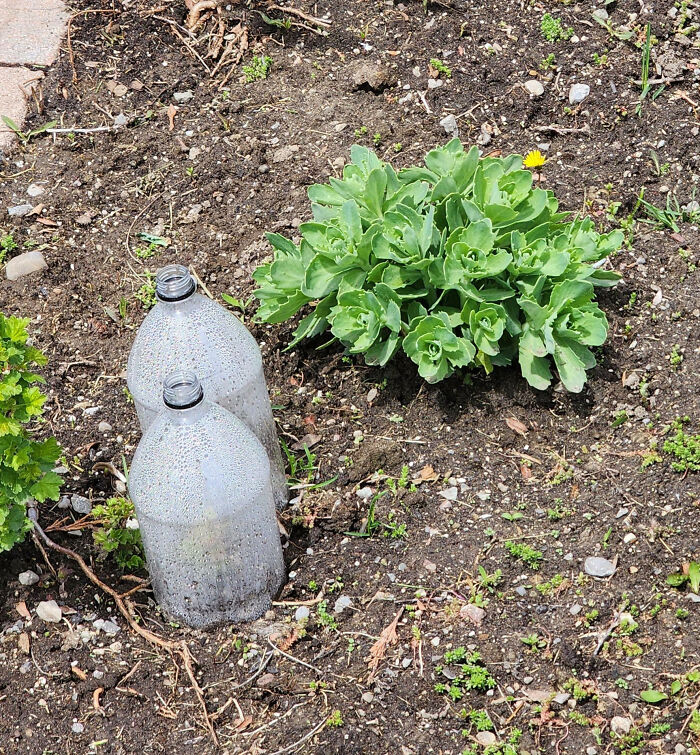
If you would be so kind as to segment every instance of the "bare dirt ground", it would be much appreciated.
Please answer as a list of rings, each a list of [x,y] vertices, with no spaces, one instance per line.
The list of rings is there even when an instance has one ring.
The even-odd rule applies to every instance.
[[[132,634],[107,597],[67,557],[50,553],[54,574],[31,540],[0,558],[0,753],[480,753],[485,755],[697,752],[700,727],[691,714],[700,701],[698,607],[687,591],[666,586],[666,577],[700,556],[697,534],[700,494],[697,472],[674,470],[662,444],[678,418],[688,434],[700,431],[700,300],[697,211],[699,12],[695,2],[463,3],[326,2],[302,8],[306,14],[332,20],[326,36],[301,17],[260,6],[269,17],[294,21],[290,29],[270,26],[256,9],[232,5],[188,35],[185,4],[78,1],[61,57],[38,90],[29,127],[57,120],[62,134],[38,134],[0,161],[0,237],[11,235],[18,252],[41,249],[49,269],[0,287],[2,312],[30,317],[32,336],[49,358],[46,433],[54,433],[65,450],[65,492],[102,500],[113,493],[115,479],[94,464],[130,462],[139,431],[124,379],[127,351],[147,307],[149,273],[169,261],[191,265],[214,298],[226,292],[246,302],[253,288],[250,272],[270,253],[263,231],[290,234],[311,215],[305,187],[338,174],[353,142],[370,145],[397,166],[416,164],[427,150],[449,138],[438,121],[452,112],[463,141],[505,154],[539,148],[548,156],[541,178],[569,211],[590,213],[603,228],[623,227],[627,243],[613,261],[624,281],[598,296],[612,328],[583,394],[532,391],[514,369],[428,387],[407,361],[380,370],[355,363],[337,348],[284,351],[293,325],[262,327],[245,318],[262,346],[280,433],[290,445],[306,440],[316,455],[312,481],[337,480],[320,489],[302,489],[284,517],[289,580],[274,608],[260,622],[203,633],[178,628],[161,615],[148,590],[134,596],[142,626],[189,644],[216,745],[180,659]],[[53,532],[55,539],[82,554],[103,580],[121,591],[133,587],[83,533]],[[654,225],[636,201],[641,190],[656,207],[687,206],[678,230]],[[651,90],[640,103],[641,49],[647,22],[653,34]],[[241,69],[256,55],[273,59],[267,78],[245,84]],[[61,624],[46,624],[34,614],[39,600],[56,599],[65,611]],[[545,11],[560,19],[567,39],[549,43],[540,30]],[[584,561],[593,555],[614,563],[614,575],[602,579],[585,574]],[[45,505],[39,515],[44,526],[66,517],[66,510]],[[580,104],[569,104],[570,85],[588,83],[591,92]],[[140,232],[169,238],[169,247],[149,251]],[[29,567],[42,577],[35,586],[20,586],[16,576]],[[429,60],[443,60],[452,74],[430,79]],[[12,219],[5,209],[30,201],[35,213]],[[375,504],[373,537],[366,537],[370,499],[385,491]],[[110,635],[93,622],[113,618],[120,632]],[[650,687],[666,695],[653,705],[639,696]],[[477,688],[449,694],[465,674]],[[545,92],[533,97],[523,85],[536,78]],[[478,689],[486,668],[496,686]],[[28,199],[30,183],[44,191]]]

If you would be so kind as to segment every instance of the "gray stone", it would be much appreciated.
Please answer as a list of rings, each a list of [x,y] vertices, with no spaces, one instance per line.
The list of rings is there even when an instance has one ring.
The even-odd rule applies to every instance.
[[[30,204],[24,203],[24,204],[8,207],[8,215],[11,217],[23,217],[29,214],[35,208]]]
[[[526,82],[524,86],[525,88],[532,97],[536,97],[541,96],[544,92],[544,86],[538,79],[533,79]]]
[[[272,157],[272,162],[277,163],[284,162],[290,159],[295,153],[299,151],[299,145],[289,145],[280,148],[274,151]]]
[[[603,8],[599,8],[594,10],[592,14],[594,17],[604,21],[608,19],[609,15],[607,11]]]
[[[36,608],[37,616],[47,623],[58,623],[61,621],[62,613],[61,609],[54,599],[49,601],[43,601],[38,604]]]
[[[7,279],[13,281],[41,270],[47,269],[48,266],[41,251],[29,251],[12,258],[6,265],[5,271]]]
[[[526,597],[527,595],[527,589],[523,586],[521,585],[517,587],[516,586],[515,591],[518,595],[522,597]]]
[[[573,604],[569,609],[569,613],[572,615],[578,615],[582,609],[582,606],[579,604]]]
[[[584,563],[584,570],[588,575],[601,578],[612,576],[615,572],[616,568],[614,564],[607,559],[600,557],[587,557]]]
[[[109,422],[105,421],[101,421],[98,426],[98,431],[101,433],[107,433],[111,431],[113,429],[111,424]]]
[[[83,496],[77,495],[71,495],[71,506],[74,511],[79,514],[86,515],[90,513],[92,509],[92,505],[89,499]]]
[[[300,622],[309,618],[310,614],[310,609],[306,606],[299,606],[295,613],[295,621]]]
[[[569,93],[569,101],[571,105],[577,105],[587,98],[590,93],[590,85],[576,83],[571,86]]]
[[[79,734],[83,733],[84,729],[84,725],[82,723],[78,722],[74,722],[72,725],[72,732],[78,734]]]
[[[476,739],[482,746],[487,747],[491,746],[495,744],[497,740],[495,734],[489,731],[481,731],[476,734]]]
[[[45,189],[42,187],[34,183],[33,183],[28,186],[27,193],[31,198],[39,196],[44,193]]]
[[[348,596],[340,596],[336,601],[334,605],[334,613],[338,614],[342,613],[346,609],[352,607],[352,599]]]
[[[66,509],[70,508],[71,505],[69,496],[62,496],[57,505],[59,509]]]
[[[19,574],[18,578],[21,585],[26,586],[31,586],[37,584],[41,578],[35,572],[31,570],[27,570]]]
[[[440,79],[429,79],[427,84],[429,89],[434,89],[442,87],[444,82]]]
[[[564,705],[568,701],[571,696],[570,694],[565,692],[561,692],[556,695],[553,699],[553,703],[554,702],[560,705]]]
[[[374,698],[374,696],[372,692],[367,691],[362,694],[362,700],[363,702],[368,704],[372,702]]]
[[[190,100],[195,96],[191,90],[187,90],[182,92],[176,92],[172,95],[175,101],[181,104]]]
[[[448,136],[455,137],[459,137],[459,131],[457,122],[456,118],[453,114],[449,114],[440,120],[440,124],[443,128]]]
[[[120,628],[114,621],[110,620],[97,619],[93,622],[93,626],[97,629],[102,631],[109,635],[113,635],[117,634],[120,630]]]

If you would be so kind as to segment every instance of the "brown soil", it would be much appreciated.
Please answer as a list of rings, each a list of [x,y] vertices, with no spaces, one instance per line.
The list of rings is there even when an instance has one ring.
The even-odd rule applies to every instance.
[[[700,556],[695,528],[700,498],[697,474],[674,473],[666,454],[641,471],[669,422],[687,414],[691,432],[700,430],[698,227],[684,222],[680,235],[639,222],[614,262],[625,281],[598,297],[610,320],[610,337],[582,395],[531,390],[515,369],[425,386],[405,359],[378,371],[345,358],[339,349],[283,351],[293,326],[250,326],[261,344],[282,435],[289,443],[317,434],[317,480],[339,479],[320,490],[307,490],[287,513],[289,581],[273,611],[256,623],[201,633],[170,626],[146,591],[136,596],[142,624],[169,637],[188,639],[221,748],[211,742],[183,667],[123,627],[115,637],[96,632],[91,621],[116,615],[114,608],[69,559],[51,553],[56,579],[31,541],[0,557],[0,657],[0,753],[459,753],[469,746],[484,751],[459,711],[487,709],[501,743],[522,729],[518,753],[682,753],[693,744],[686,717],[699,700],[697,683],[653,707],[638,697],[649,685],[668,692],[671,680],[699,665],[698,605],[664,584],[667,575]],[[653,204],[664,205],[669,192],[685,205],[697,186],[698,37],[679,35],[670,0],[644,5],[626,0],[606,6],[614,25],[650,23],[665,65],[678,64],[674,81],[636,117],[641,52],[591,20],[594,3],[522,5],[516,2],[408,3],[327,2],[305,10],[333,18],[328,37],[301,28],[274,29],[248,10],[249,51],[273,57],[267,80],[239,83],[240,65],[210,76],[162,18],[184,24],[185,3],[103,5],[79,0],[75,9],[110,11],[76,15],[71,26],[76,83],[67,48],[44,82],[32,128],[57,119],[64,128],[104,125],[123,112],[128,125],[115,131],[38,137],[0,161],[0,207],[21,203],[31,182],[44,187],[39,215],[0,220],[0,235],[11,233],[23,252],[34,244],[47,258],[49,270],[0,287],[2,311],[32,318],[31,333],[49,358],[46,432],[58,436],[70,467],[63,490],[101,500],[113,492],[113,478],[91,470],[98,461],[128,462],[139,438],[136,416],[125,392],[125,358],[145,310],[135,296],[149,271],[174,260],[192,265],[214,297],[225,291],[245,301],[253,288],[250,273],[269,252],[262,231],[290,234],[310,213],[305,188],[336,173],[355,141],[368,144],[380,133],[378,152],[398,166],[413,164],[446,136],[438,120],[454,112],[465,143],[490,130],[489,150],[525,152],[549,141],[543,181],[571,211],[586,210],[607,227],[628,216],[642,187]],[[446,649],[477,649],[499,685],[491,695],[473,691],[457,702],[433,689],[452,672],[439,670]],[[425,482],[381,497],[376,506],[377,521],[405,526],[405,538],[381,526],[372,538],[348,535],[367,526],[368,502],[357,490],[385,491],[405,465]],[[101,578],[121,590],[129,588],[111,562],[100,559],[88,530],[56,538],[88,557]],[[478,567],[503,574],[478,627],[463,610],[479,590]],[[574,29],[579,41],[547,43],[538,28],[547,9]],[[617,572],[607,581],[583,576],[583,560],[593,554],[617,560]],[[137,258],[138,232],[155,232],[171,239],[171,246],[150,259]],[[544,559],[538,572],[508,554],[503,543],[509,539],[541,550]],[[370,677],[369,650],[397,614],[396,637]],[[32,613],[38,601],[53,598],[69,611],[60,625],[45,624]],[[613,716],[629,718],[642,739],[624,748],[610,730]],[[443,58],[453,71],[440,88],[427,89],[428,60]],[[296,603],[322,595],[332,622],[314,603],[304,632],[295,624]],[[575,677],[593,696],[543,704]],[[360,63],[381,64],[388,69],[361,87],[352,82]],[[601,645],[620,610],[632,612],[639,626],[629,637],[616,627]],[[591,95],[569,110],[568,91],[573,81],[590,83]],[[29,567],[43,574],[38,586],[21,587],[16,575]],[[170,130],[167,111],[174,94],[191,90],[193,98],[178,105]],[[545,84],[544,96],[531,99],[521,84],[536,76]],[[39,514],[45,526],[66,513],[45,505]],[[243,13],[236,7],[222,14],[230,31]],[[271,655],[271,635],[293,657]],[[333,613],[340,595],[351,597],[352,607]],[[34,616],[25,622],[15,608],[23,600]],[[31,636],[28,656],[17,641],[23,631]],[[541,641],[533,651],[521,640],[534,633]],[[537,69],[552,51],[556,70]],[[205,24],[195,48],[206,51]],[[607,66],[595,65],[592,54],[607,55]],[[611,427],[623,409],[629,421]],[[669,359],[675,344],[683,361]]]

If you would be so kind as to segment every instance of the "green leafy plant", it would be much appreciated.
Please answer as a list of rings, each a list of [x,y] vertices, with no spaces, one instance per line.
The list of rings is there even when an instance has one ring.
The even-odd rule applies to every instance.
[[[255,55],[249,64],[242,67],[245,83],[250,83],[254,81],[266,79],[269,73],[272,63],[272,58],[268,56],[259,56]]]
[[[550,52],[547,56],[540,61],[539,66],[540,70],[545,71],[551,68],[556,68],[555,61],[555,54]]]
[[[503,545],[512,557],[522,560],[534,570],[538,570],[543,557],[542,552],[532,548],[524,543],[518,543],[508,540]]]
[[[122,569],[140,569],[146,566],[140,532],[134,518],[134,506],[130,499],[119,496],[110,498],[102,505],[94,506],[90,515],[99,522],[93,532],[94,541],[106,553],[112,555]]]
[[[50,129],[56,126],[57,121],[51,121],[27,132],[23,132],[15,122],[10,117],[3,115],[0,119],[10,130],[14,132],[18,139],[25,145],[33,138],[40,135]]]
[[[367,364],[383,366],[401,349],[418,365],[418,372],[429,382],[440,381],[462,367],[481,367],[489,374],[495,365],[507,365],[517,358],[524,378],[534,387],[545,390],[553,380],[548,357],[552,357],[564,386],[571,391],[580,392],[596,359],[589,347],[602,345],[607,338],[608,321],[594,299],[594,286],[613,286],[620,277],[595,265],[622,246],[622,232],[599,234],[590,219],[567,220],[552,192],[534,186],[531,172],[522,168],[522,156],[480,158],[476,146],[467,152],[456,138],[425,156],[425,166],[396,171],[367,148],[355,145],[342,179],[330,178],[328,184],[309,187],[314,221],[300,225],[302,240],[299,246],[273,232],[266,235],[274,249],[273,260],[256,269],[258,320],[273,323],[285,322],[310,303],[314,310],[299,323],[290,346],[328,331],[353,354],[363,354]]]
[[[32,525],[26,514],[26,502],[32,498],[41,503],[48,499],[58,500],[62,479],[53,469],[62,451],[54,437],[41,441],[35,440],[32,424],[41,416],[46,398],[37,385],[45,381],[33,369],[46,364],[46,357],[28,342],[27,326],[30,320],[6,316],[0,313],[0,552],[11,549],[17,542],[21,542]]]
[[[451,68],[448,67],[443,61],[439,59],[434,58],[430,60],[430,65],[433,69],[447,78],[451,78],[452,74]]]
[[[144,309],[149,310],[156,304],[156,288],[155,273],[146,270],[143,275],[145,279],[143,283],[135,293],[134,296],[142,305]]]
[[[542,35],[548,42],[553,43],[559,41],[565,41],[569,39],[573,36],[573,28],[569,27],[565,29],[562,25],[561,20],[546,12],[542,18],[540,27]]]
[[[4,235],[0,235],[0,264],[3,263],[8,253],[15,250],[18,246],[12,234],[8,234]]]
[[[686,583],[689,583],[693,593],[700,594],[700,563],[692,560],[687,566],[687,570],[670,574],[667,578],[667,584],[673,587],[680,588],[684,587]]]
[[[471,690],[482,691],[487,691],[496,687],[496,682],[484,664],[478,652],[468,653],[464,647],[460,646],[445,653],[444,658],[445,663],[453,667],[454,678],[450,679],[450,683],[439,683],[434,686],[436,692],[447,695],[455,701],[460,700],[463,696],[465,691]],[[442,673],[442,666],[437,666],[436,673]]]
[[[686,473],[689,471],[700,471],[700,434],[691,435],[686,433],[680,428],[678,428],[675,435],[664,442],[663,449],[665,452],[672,455],[674,459],[671,463],[672,468],[677,472]]]

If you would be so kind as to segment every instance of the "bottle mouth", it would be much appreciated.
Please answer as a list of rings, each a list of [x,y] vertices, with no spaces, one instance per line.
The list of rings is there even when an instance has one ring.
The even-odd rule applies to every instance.
[[[184,410],[195,406],[201,402],[203,398],[203,390],[200,382],[196,375],[192,372],[186,371],[177,371],[167,376],[163,383],[163,400],[166,406],[173,409]]]
[[[156,274],[156,295],[161,301],[170,302],[176,302],[187,298],[195,292],[196,288],[196,284],[194,279],[185,266],[177,264],[172,264],[159,269]]]

